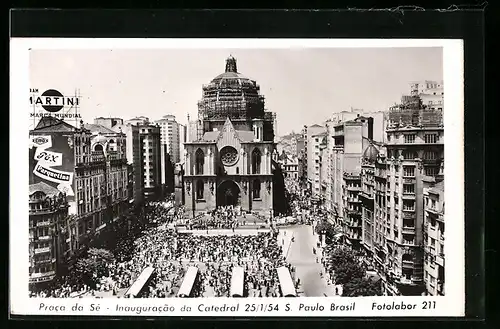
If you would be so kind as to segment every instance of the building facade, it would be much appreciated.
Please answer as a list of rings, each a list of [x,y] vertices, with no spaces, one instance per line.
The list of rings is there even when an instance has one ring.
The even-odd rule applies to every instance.
[[[341,223],[342,225],[342,230],[346,237],[346,241],[353,249],[358,250],[360,249],[362,238],[362,210],[360,198],[357,197],[361,190],[361,178],[359,174],[353,174],[345,172],[344,171],[342,188],[343,192],[343,214]]]
[[[130,201],[137,207],[140,207],[144,202],[144,181],[142,171],[142,148],[139,131],[139,126],[130,123],[114,125],[111,129],[115,131],[124,133],[126,138],[126,157],[129,168],[129,180],[132,185],[128,187],[132,190],[129,194]]]
[[[52,281],[64,269],[65,263],[66,241],[68,237],[67,227],[68,211],[68,205],[65,193],[43,182],[29,185],[29,259],[30,263],[29,276],[30,285],[44,283]]]
[[[274,176],[275,166],[271,158],[275,149],[274,136],[274,123],[275,117],[272,113],[265,110],[264,99],[256,82],[245,77],[237,71],[236,60],[231,57],[226,60],[225,72],[217,76],[207,85],[203,86],[203,97],[198,103],[198,119],[190,125],[192,140],[185,144],[186,160],[184,168],[184,189],[186,214],[193,216],[212,210],[219,206],[231,205],[240,207],[245,211],[258,213],[263,216],[271,216],[273,207],[273,190],[276,180]]]
[[[160,127],[155,125],[148,124],[139,125],[139,134],[141,149],[141,171],[144,190],[144,201],[152,201],[160,199],[162,195],[162,156],[160,134]]]
[[[340,224],[345,215],[346,195],[348,187],[343,184],[350,184],[351,177],[356,177],[359,186],[359,175],[361,171],[361,163],[363,152],[368,144],[373,132],[372,125],[374,121],[369,118],[361,117],[356,114],[356,118],[351,121],[338,122],[330,120],[326,122],[326,144],[324,152],[325,182],[325,186],[323,191],[325,199],[325,207],[329,212],[337,224]]]
[[[180,133],[179,126],[174,115],[165,115],[159,120],[154,121],[160,128],[160,132],[161,144],[167,146],[167,151],[173,164],[180,162]]]
[[[34,130],[30,131],[30,138],[34,141],[46,141],[43,147],[35,142],[30,149],[30,185],[43,182],[60,191],[65,193],[68,206],[68,218],[67,222],[68,234],[62,249],[66,258],[77,255],[86,248],[96,239],[97,235],[109,222],[117,220],[128,208],[128,198],[127,191],[128,177],[125,153],[125,137],[121,134],[114,133],[114,137],[106,137],[101,134],[95,135],[81,123],[80,128],[76,128],[64,121],[51,117],[43,117]],[[60,161],[51,164],[45,163],[39,155],[45,151],[51,152],[55,159],[60,157]]]
[[[418,96],[403,96],[402,104],[391,108],[389,114],[389,124],[387,128],[387,149],[389,161],[388,173],[389,189],[391,195],[390,210],[390,221],[393,228],[387,236],[388,252],[387,257],[394,273],[395,283],[388,289],[403,295],[410,295],[421,294],[424,290],[424,250],[423,229],[424,213],[423,192],[425,176],[431,176],[438,180],[443,180],[444,160],[444,135],[442,111],[426,107]]]
[[[444,246],[444,233],[445,229],[444,216],[444,181],[436,183],[434,179],[430,178],[426,181],[428,186],[424,188],[424,246],[425,257],[424,266],[425,294],[434,296],[445,295],[444,286],[445,278],[444,271],[445,267]]]
[[[411,95],[402,97],[400,104],[389,108],[385,147],[371,145],[365,150],[361,175],[362,189],[358,196],[362,202],[362,242],[368,257],[382,279],[384,295],[417,295],[426,294],[435,295],[444,293],[440,284],[444,281],[444,238],[440,239],[444,230],[443,214],[445,206],[440,206],[443,196],[444,137],[442,108],[430,106],[422,101],[419,95],[422,91],[412,84]]]

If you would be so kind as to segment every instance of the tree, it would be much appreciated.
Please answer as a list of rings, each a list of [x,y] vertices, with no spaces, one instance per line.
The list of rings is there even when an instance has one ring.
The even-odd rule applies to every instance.
[[[380,280],[374,280],[370,278],[355,278],[343,286],[343,296],[351,297],[366,296],[382,296],[382,291],[381,287]]]
[[[81,258],[76,262],[75,268],[77,277],[87,284],[94,286],[97,281],[96,279],[105,276],[109,275],[109,271],[107,265],[113,262],[114,258],[113,254],[109,251],[105,249],[90,248],[87,253],[87,257]]]
[[[339,229],[329,222],[325,220],[322,220],[316,227],[316,233],[319,234],[325,233],[325,236],[327,244],[330,244],[333,240],[335,235],[339,233],[340,231]]]
[[[325,250],[326,262],[327,270],[334,275],[332,275],[334,279],[337,284],[345,284],[354,279],[359,278],[363,278],[366,273],[365,269],[360,264],[354,252],[348,249],[342,248],[336,247],[338,248],[328,248]]]
[[[356,262],[348,262],[339,265],[334,271],[334,279],[336,284],[340,284],[344,285],[355,280],[360,280],[366,275],[366,271]]]

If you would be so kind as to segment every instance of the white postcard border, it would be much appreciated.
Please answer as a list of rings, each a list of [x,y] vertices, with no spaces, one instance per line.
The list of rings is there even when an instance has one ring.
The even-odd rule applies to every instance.
[[[112,311],[118,306],[151,306],[162,307],[166,304],[175,308],[174,312],[153,311],[141,313],[142,316],[336,316],[378,316],[465,316],[465,275],[464,156],[463,143],[464,135],[463,56],[463,40],[413,39],[82,39],[12,38],[10,44],[10,183],[10,209],[9,306],[10,314],[22,315],[104,315],[127,316],[138,315],[133,312],[123,313]],[[445,238],[446,242],[445,261],[445,297],[389,297],[325,298],[257,298],[235,299],[219,298],[183,299],[30,299],[28,289],[28,213],[24,204],[18,206],[18,200],[26,200],[28,193],[28,152],[17,144],[21,141],[25,141],[28,127],[24,109],[28,109],[29,86],[29,53],[31,49],[120,49],[237,48],[306,48],[430,47],[443,47],[445,129],[445,202],[448,206],[445,213],[446,223]],[[404,303],[421,305],[425,301],[436,302],[436,307],[430,311],[420,308],[398,312],[394,310],[372,310],[372,303],[383,304]],[[297,311],[301,303],[313,306],[318,302],[328,310],[332,303],[347,305],[353,302],[357,303],[353,312]],[[199,304],[220,305],[225,304],[241,304],[239,312],[200,312],[196,310]],[[279,304],[280,311],[267,312],[262,310],[250,312],[243,311],[245,304],[256,305],[257,309]],[[40,309],[40,303],[56,306],[65,306],[65,311]],[[76,302],[84,307],[81,311],[70,310]],[[191,305],[192,312],[180,311],[182,305]],[[91,304],[101,304],[99,311],[90,311]],[[291,304],[292,311],[286,311],[286,304]]]

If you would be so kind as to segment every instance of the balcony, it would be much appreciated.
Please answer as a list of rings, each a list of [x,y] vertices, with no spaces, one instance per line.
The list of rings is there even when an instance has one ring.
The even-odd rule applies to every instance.
[[[403,239],[401,244],[407,246],[415,246],[415,240],[407,240]]]
[[[426,158],[422,159],[423,164],[426,165],[438,165],[440,164],[442,160],[440,159],[424,159]]]
[[[36,226],[39,227],[50,226],[51,224],[51,222],[49,221],[44,221],[40,222],[37,222]]]
[[[414,184],[416,181],[416,179],[414,178],[404,178],[403,181],[404,184]]]
[[[360,191],[358,195],[358,198],[361,197],[368,199],[373,200],[373,195],[368,193],[364,191]]]
[[[362,191],[361,187],[359,186],[346,186],[346,189],[349,191],[354,192],[358,192]]]
[[[55,263],[56,261],[56,259],[54,258],[50,258],[52,259],[41,260],[37,260],[36,263],[39,264],[44,264]]]
[[[362,215],[361,211],[357,210],[355,210],[347,209],[346,207],[346,211],[348,215],[355,216],[360,216]]]
[[[39,236],[38,239],[40,241],[46,241],[51,240],[51,236],[47,236],[49,235],[45,236]]]
[[[415,193],[407,193],[403,192],[402,199],[405,200],[415,200]]]
[[[415,227],[403,226],[402,231],[403,234],[415,234]]]
[[[347,201],[351,203],[361,203],[361,201],[356,198],[352,197],[347,197]]]
[[[413,261],[403,260],[402,263],[402,267],[405,268],[409,269],[413,269],[414,265],[414,262]]]
[[[395,277],[395,281],[400,284],[403,285],[409,285],[413,286],[418,285],[422,283],[422,278],[417,277],[413,276],[411,278],[407,278],[407,277],[402,276],[400,277]]]
[[[45,247],[43,248],[35,248],[34,251],[35,254],[40,254],[44,253],[49,252],[51,251],[51,247]]]
[[[405,219],[413,219],[415,218],[415,214],[414,210],[410,210],[404,209],[402,214],[402,218]]]

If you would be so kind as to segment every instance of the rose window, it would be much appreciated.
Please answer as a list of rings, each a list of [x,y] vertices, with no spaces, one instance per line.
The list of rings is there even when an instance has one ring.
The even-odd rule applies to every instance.
[[[225,166],[229,166],[233,165],[237,162],[238,158],[238,153],[236,149],[232,147],[228,146],[227,146],[221,149],[220,156],[222,162]]]

